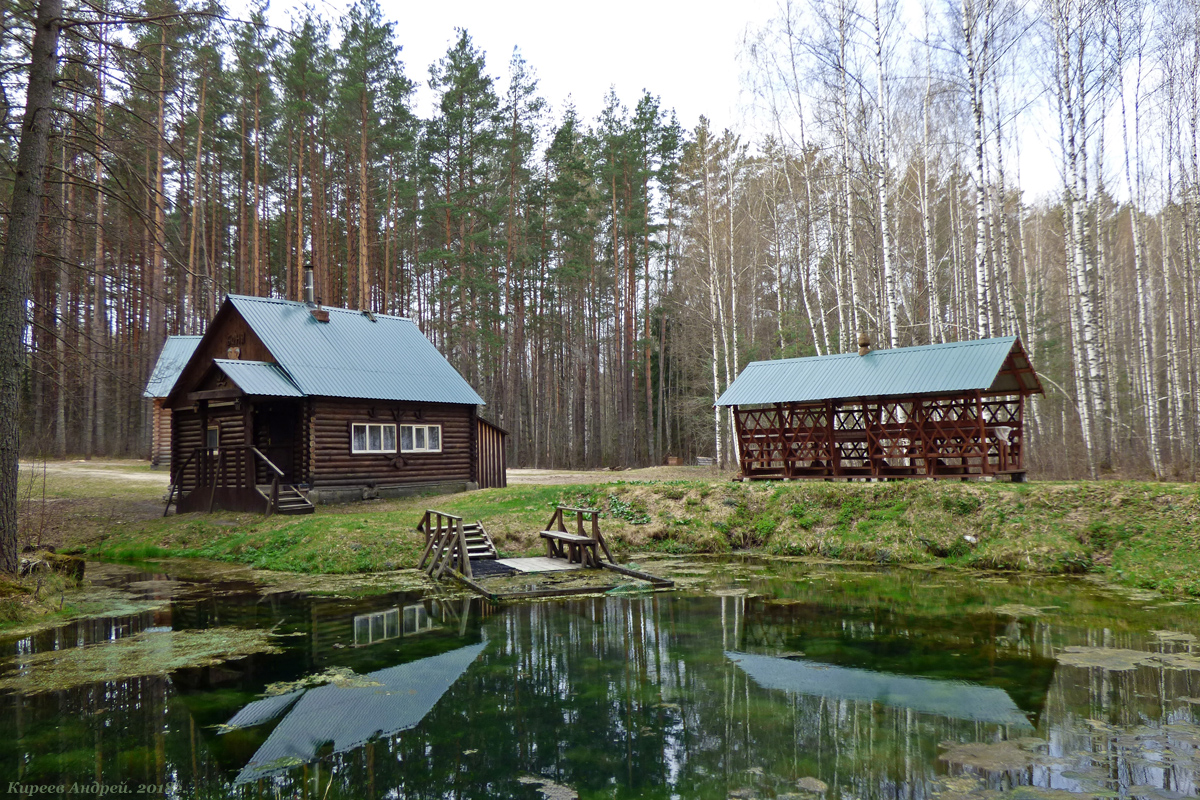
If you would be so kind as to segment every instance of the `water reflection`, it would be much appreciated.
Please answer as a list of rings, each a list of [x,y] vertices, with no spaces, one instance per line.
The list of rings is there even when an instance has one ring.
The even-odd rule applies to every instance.
[[[885,706],[962,720],[969,720],[1027,729],[1033,728],[1007,694],[1001,689],[973,686],[959,682],[906,677],[851,668],[836,667],[803,660],[727,652],[726,656],[763,688],[840,700],[875,702]]]
[[[280,632],[285,653],[253,656],[217,666],[35,695],[0,696],[0,724],[16,735],[0,738],[0,779],[45,783],[86,781],[166,783],[180,797],[538,797],[534,775],[591,797],[776,797],[805,791],[843,800],[973,796],[1063,791],[1098,797],[1196,797],[1200,699],[1196,607],[1124,600],[1085,584],[1050,581],[990,582],[909,572],[875,573],[785,565],[735,578],[722,596],[670,594],[592,598],[500,608],[400,593],[367,599],[323,598],[215,585],[163,610],[77,625],[4,645],[8,653],[87,644],[153,627],[259,626]],[[1060,662],[1069,647],[1171,654],[1173,659],[1084,666]],[[324,686],[305,685],[316,674],[334,676]]]
[[[340,754],[362,746],[375,737],[388,737],[418,725],[447,690],[479,655],[487,642],[370,673],[350,680],[305,690],[301,689],[255,701],[238,712],[227,724],[227,729],[255,727],[266,723],[287,712],[236,778],[235,785],[283,772],[290,768],[313,761],[321,745],[332,742],[333,752]]]

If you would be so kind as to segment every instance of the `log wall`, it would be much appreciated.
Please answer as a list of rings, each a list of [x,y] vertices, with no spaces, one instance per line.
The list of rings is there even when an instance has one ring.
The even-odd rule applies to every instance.
[[[363,486],[374,488],[432,482],[473,480],[473,406],[322,398],[310,400],[307,451],[311,485],[313,489]],[[351,426],[355,423],[415,424],[441,424],[442,453],[355,454],[351,452]]]
[[[171,460],[171,451],[172,433],[171,410],[164,406],[164,398],[155,398],[153,402],[152,417],[152,431],[150,460],[152,466],[157,467],[164,465],[170,466]]]
[[[246,443],[247,412],[245,403],[225,403],[209,408],[176,408],[172,414],[172,447],[171,468],[178,487],[185,496],[200,486],[212,486],[214,482],[221,488],[235,488],[253,484],[245,477],[254,465],[243,447]],[[203,451],[189,459],[197,449],[205,447],[208,425],[215,422],[219,429],[219,448],[215,451]],[[186,463],[181,474],[175,474]]]

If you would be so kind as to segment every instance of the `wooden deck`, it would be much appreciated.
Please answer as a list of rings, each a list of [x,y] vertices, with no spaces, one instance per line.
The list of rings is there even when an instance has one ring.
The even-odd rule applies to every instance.
[[[574,577],[572,586],[554,586],[555,578],[546,579],[547,586],[533,585],[518,591],[496,592],[504,584],[501,575],[475,575],[470,562],[489,563],[509,568],[519,574],[536,575],[585,570],[590,573],[611,572],[646,582],[656,589],[673,587],[673,582],[615,564],[599,526],[599,510],[557,506],[551,520],[540,534],[547,547],[547,556],[499,559],[489,537],[490,552],[484,552],[481,546],[473,546],[464,533],[466,529],[460,516],[428,509],[417,529],[425,533],[426,543],[421,565],[435,579],[446,575],[493,602],[602,593],[617,588],[616,584],[580,585]],[[568,531],[565,515],[574,515],[575,533]],[[473,526],[486,537],[480,521]],[[591,521],[590,527],[585,525],[585,518]],[[500,583],[489,581],[489,577],[497,579]]]
[[[541,573],[583,569],[584,565],[580,563],[571,563],[564,559],[544,557],[530,557],[528,558],[513,558],[497,559],[496,563],[510,567],[522,573]]]

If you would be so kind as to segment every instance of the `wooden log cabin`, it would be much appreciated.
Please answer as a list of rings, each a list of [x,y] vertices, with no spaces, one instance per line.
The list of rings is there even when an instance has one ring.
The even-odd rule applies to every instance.
[[[171,412],[165,405],[166,399],[202,337],[198,336],[178,335],[167,337],[143,394],[152,401],[152,420],[150,460],[152,468],[171,463]]]
[[[1018,482],[1025,480],[1024,423],[1025,397],[1044,391],[1018,337],[982,340],[871,351],[868,340],[861,343],[859,354],[843,354],[750,363],[715,404],[732,408],[741,480],[933,478],[977,478],[1005,475]]]
[[[483,400],[409,319],[276,299],[231,295],[223,303],[164,402],[171,411],[171,502],[179,512],[217,509],[306,513],[317,503],[505,486],[504,432],[477,415]]]

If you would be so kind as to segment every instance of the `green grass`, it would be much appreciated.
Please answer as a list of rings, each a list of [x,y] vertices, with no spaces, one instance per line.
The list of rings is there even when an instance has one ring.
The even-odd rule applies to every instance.
[[[861,483],[659,481],[557,486],[518,486],[452,495],[319,508],[316,514],[304,517],[216,514],[194,514],[115,526],[86,549],[91,555],[120,560],[165,556],[191,556],[308,573],[349,573],[416,566],[424,541],[414,528],[427,507],[483,521],[504,555],[538,554],[543,548],[538,537],[557,503],[602,507],[604,534],[619,557],[635,552],[718,553],[742,550],[879,563],[938,564],[1039,573],[1099,573],[1118,583],[1200,597],[1200,486],[1129,482],[1030,483],[1026,484],[905,482]]]

